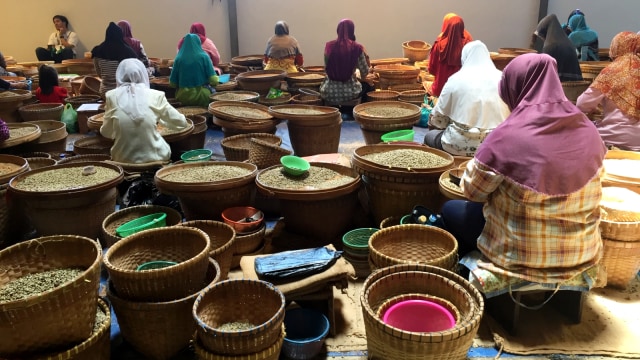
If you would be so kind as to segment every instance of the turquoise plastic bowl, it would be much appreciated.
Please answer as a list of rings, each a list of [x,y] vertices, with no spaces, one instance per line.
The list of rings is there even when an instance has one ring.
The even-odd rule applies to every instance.
[[[381,140],[384,142],[407,141],[414,141],[415,130],[397,130],[390,132],[386,133],[381,136]]]
[[[281,157],[280,161],[286,173],[293,176],[300,176],[306,173],[310,168],[310,163],[306,160],[297,156],[291,155],[286,155]]]
[[[219,75],[219,83],[222,84],[226,83],[230,81],[230,74],[221,74],[223,75]]]
[[[141,231],[166,226],[166,221],[167,213],[153,213],[130,221],[120,226],[116,230],[116,234],[121,237],[126,237]]]
[[[177,262],[169,261],[150,261],[152,262],[147,262],[140,265],[135,269],[138,271],[143,271],[148,270],[159,269],[175,265],[177,264]]]
[[[208,149],[194,149],[196,150],[192,150],[188,151],[181,155],[181,158],[185,163],[190,162],[209,161],[211,157],[212,153],[212,151]]]

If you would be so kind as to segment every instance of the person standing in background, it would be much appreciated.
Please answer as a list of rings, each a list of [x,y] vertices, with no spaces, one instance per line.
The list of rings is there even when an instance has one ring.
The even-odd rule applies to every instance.
[[[47,48],[39,47],[35,50],[38,61],[53,61],[61,64],[62,60],[71,59],[76,57],[76,47],[78,43],[78,37],[76,33],[68,29],[69,25],[68,19],[62,15],[55,15],[53,18],[53,23],[56,29],[50,36],[47,44]]]
[[[275,26],[275,34],[268,39],[264,56],[265,70],[283,70],[289,72],[298,72],[298,67],[303,66],[303,57],[300,51],[298,43],[294,37],[289,35],[289,28],[286,22],[282,21],[278,21]]]

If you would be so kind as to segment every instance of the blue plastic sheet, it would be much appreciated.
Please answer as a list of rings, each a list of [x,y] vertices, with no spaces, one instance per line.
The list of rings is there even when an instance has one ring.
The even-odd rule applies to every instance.
[[[341,256],[341,252],[332,250],[325,247],[308,249],[287,251],[256,258],[255,263],[255,269],[257,274],[260,278],[277,279],[286,279],[296,277],[308,276],[313,274],[322,272],[328,268]]]

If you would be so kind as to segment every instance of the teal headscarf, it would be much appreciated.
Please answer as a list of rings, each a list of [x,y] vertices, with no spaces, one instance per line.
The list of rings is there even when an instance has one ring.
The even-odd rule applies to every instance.
[[[569,39],[573,42],[576,47],[587,46],[589,45],[598,39],[598,34],[587,26],[584,15],[577,14],[572,16],[569,20],[568,24],[571,30],[571,34],[569,34]]]
[[[175,58],[169,81],[173,84],[175,84],[180,88],[192,88],[209,84],[209,80],[211,76],[215,75],[213,65],[210,58],[203,50],[198,35],[194,34],[187,34],[184,38],[183,44]]]

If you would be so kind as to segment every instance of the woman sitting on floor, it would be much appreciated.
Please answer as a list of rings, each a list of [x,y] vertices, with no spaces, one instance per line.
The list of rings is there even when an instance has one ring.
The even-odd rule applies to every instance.
[[[289,35],[289,28],[285,21],[278,21],[275,26],[275,35],[271,36],[268,40],[264,56],[265,70],[283,70],[289,72],[298,72],[298,67],[303,66],[303,57],[297,41],[294,37]]]
[[[537,38],[541,38],[544,42],[539,52],[547,54],[551,56],[556,60],[558,73],[560,81],[574,81],[583,80],[581,71],[575,47],[562,29],[560,24],[555,14],[550,14],[541,20],[532,36],[530,48],[533,48]]]
[[[184,38],[182,45],[174,61],[173,67],[169,78],[171,86],[177,87],[176,98],[182,105],[189,106],[194,106],[207,107],[210,102],[210,97],[219,80],[215,72],[210,58],[203,50],[198,35],[194,34],[187,34]]]
[[[132,58],[137,59],[137,55],[131,47],[125,43],[122,31],[114,22],[110,22],[106,31],[105,40],[99,45],[93,48],[92,52],[92,56],[96,72],[101,78],[100,90],[99,91],[100,95],[104,100],[106,92],[116,87],[116,71],[119,64],[123,59]]]
[[[68,96],[68,92],[66,88],[59,86],[59,79],[58,74],[55,68],[47,65],[42,65],[38,70],[39,82],[39,86],[36,90],[35,95],[40,103],[53,103],[64,104],[65,100]]]
[[[599,49],[598,38],[598,34],[587,26],[584,15],[576,14],[571,17],[569,21],[569,27],[571,28],[571,32],[568,36],[576,48],[578,55],[580,61],[599,61],[598,51]]]

